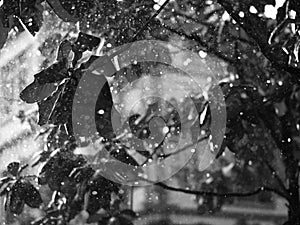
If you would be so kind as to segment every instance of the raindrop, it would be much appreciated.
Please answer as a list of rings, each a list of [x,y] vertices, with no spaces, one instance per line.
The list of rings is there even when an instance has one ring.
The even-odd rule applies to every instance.
[[[102,109],[98,111],[98,114],[102,115],[106,112]]]
[[[202,50],[199,51],[199,55],[201,58],[205,58],[207,56],[207,52],[206,52]]]
[[[249,9],[250,13],[257,14],[258,13],[257,9],[253,6],[249,6],[251,7]]]

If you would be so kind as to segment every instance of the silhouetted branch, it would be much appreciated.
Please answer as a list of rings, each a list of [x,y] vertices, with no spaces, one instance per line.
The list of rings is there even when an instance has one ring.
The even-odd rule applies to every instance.
[[[276,48],[272,45],[268,45],[269,36],[267,26],[265,21],[260,17],[254,14],[250,14],[247,10],[242,10],[246,6],[242,7],[237,7],[234,1],[228,0],[218,0],[218,3],[223,6],[228,13],[251,38],[256,42],[267,59],[271,62],[273,66],[279,70],[283,70],[291,74],[294,82],[299,82],[299,77],[300,69],[292,67],[288,63],[288,55],[284,53],[283,49],[279,48]],[[245,16],[243,18],[239,16],[239,11],[244,11]],[[243,3],[239,1],[239,5],[243,5]]]
[[[206,135],[206,136],[199,138],[196,143],[192,143],[187,145],[180,149],[179,149],[176,151],[172,153],[161,155],[159,155],[159,157],[164,159],[169,157],[180,153],[187,150],[192,147],[196,144],[197,144],[203,141],[209,137],[209,135]]]
[[[251,196],[256,195],[262,192],[271,192],[276,194],[284,198],[286,198],[286,196],[279,191],[275,189],[269,187],[263,186],[256,189],[252,191],[243,193],[233,192],[226,193],[214,192],[206,191],[192,190],[175,187],[173,187],[161,182],[156,182],[145,179],[142,179],[145,181],[153,184],[154,185],[158,186],[166,190],[184,193],[186,194],[201,195],[207,196],[226,197],[247,197]]]

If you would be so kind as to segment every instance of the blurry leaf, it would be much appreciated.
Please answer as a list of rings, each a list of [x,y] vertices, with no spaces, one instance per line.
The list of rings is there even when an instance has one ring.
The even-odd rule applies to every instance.
[[[125,217],[121,216],[117,216],[115,217],[111,217],[108,222],[107,224],[110,225],[133,225],[133,222],[129,219]]]
[[[124,209],[126,210],[122,210],[120,213],[120,215],[129,217],[129,218],[133,219],[137,217],[137,213],[130,209]]]

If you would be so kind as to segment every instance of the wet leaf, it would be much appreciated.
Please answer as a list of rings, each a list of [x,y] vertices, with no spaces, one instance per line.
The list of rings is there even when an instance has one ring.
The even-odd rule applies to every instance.
[[[40,102],[52,95],[52,94],[57,88],[59,82],[68,77],[68,74],[66,66],[66,61],[61,61],[54,64],[46,69],[35,75],[35,80],[23,90],[20,94],[20,98],[27,103],[31,103]]]
[[[30,182],[26,182],[25,184],[24,191],[25,191],[24,200],[27,205],[32,208],[39,208],[40,206],[43,202],[41,196],[39,192]]]
[[[24,193],[25,195],[24,188],[24,184],[22,180],[20,179],[21,180],[17,180],[13,185],[10,192],[8,193],[6,201],[6,210],[8,210],[13,213],[18,215],[22,213],[24,208],[25,203],[24,198]]]
[[[56,84],[50,83],[42,85],[35,81],[28,86],[20,93],[20,97],[24,102],[29,103],[29,104],[43,101],[45,99],[51,95],[57,88]]]
[[[80,32],[77,39],[74,44],[72,49],[75,54],[73,60],[72,65],[73,63],[73,67],[75,67],[78,61],[82,58],[83,52],[87,51],[87,50],[91,51],[93,48],[97,47],[100,43],[100,38],[90,35]]]
[[[93,50],[93,48],[97,47],[100,43],[100,38],[80,32],[77,39],[74,44],[73,49],[74,52],[83,52],[89,50],[89,51]]]
[[[56,91],[51,94],[53,95],[51,95],[44,100],[40,102],[38,102],[39,112],[39,117],[38,124],[41,126],[47,124],[49,120],[58,98],[59,98],[60,95],[63,88],[64,88],[65,82],[57,87]]]
[[[67,80],[64,86],[61,90],[59,95],[56,101],[49,117],[49,121],[47,121],[51,124],[58,125],[68,122],[69,118],[71,117],[72,111],[73,100],[74,98],[77,86],[77,82],[73,79],[68,79],[70,80]]]

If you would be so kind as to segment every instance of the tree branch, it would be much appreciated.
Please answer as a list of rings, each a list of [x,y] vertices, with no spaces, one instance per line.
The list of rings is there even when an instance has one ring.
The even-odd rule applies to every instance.
[[[279,70],[283,70],[289,73],[293,79],[294,82],[299,82],[299,77],[300,69],[292,67],[288,65],[288,55],[281,49],[268,44],[269,35],[267,27],[265,22],[261,18],[254,14],[250,14],[249,10],[245,10],[247,7],[241,2],[238,4],[234,4],[234,1],[228,0],[217,0],[218,2],[239,25],[258,45],[260,47],[261,51],[274,67]],[[243,18],[239,16],[239,11],[243,11],[245,15]]]
[[[288,191],[285,185],[279,176],[276,171],[269,162],[264,159],[262,159],[262,161],[268,168],[277,181],[280,186],[284,192],[287,192]]]
[[[196,143],[192,143],[187,145],[180,149],[179,149],[176,151],[172,153],[161,155],[159,155],[160,158],[164,158],[165,159],[169,157],[180,153],[187,150],[192,147],[196,144],[201,143],[199,142],[203,141],[209,137],[209,135],[206,135],[206,136],[199,138]]]
[[[250,192],[240,193],[235,192],[225,193],[214,192],[206,191],[192,190],[174,187],[173,187],[161,182],[156,182],[145,179],[142,179],[145,181],[153,184],[154,185],[158,186],[166,190],[184,193],[186,194],[201,195],[207,196],[226,197],[247,197],[252,196],[258,194],[262,192],[271,192],[276,194],[284,198],[286,198],[286,196],[284,195],[279,191],[269,187],[263,186],[256,189]]]

